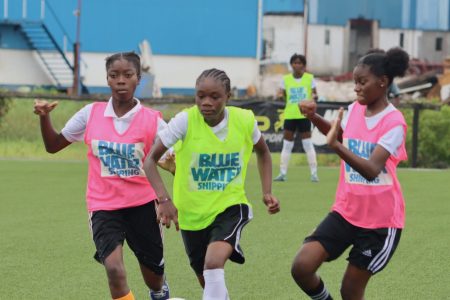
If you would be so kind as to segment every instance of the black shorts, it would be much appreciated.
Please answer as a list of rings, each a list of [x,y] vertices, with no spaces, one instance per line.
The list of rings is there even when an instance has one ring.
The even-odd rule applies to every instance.
[[[191,267],[197,275],[202,275],[203,273],[206,251],[209,244],[216,241],[227,241],[234,249],[231,255],[230,260],[237,263],[243,264],[245,261],[244,255],[239,243],[242,229],[252,218],[252,210],[248,205],[244,204],[230,206],[223,212],[216,217],[212,224],[210,224],[207,228],[197,231],[181,230],[186,252],[189,258]]]
[[[130,248],[134,253],[140,263],[159,275],[164,274],[163,248],[161,227],[156,220],[156,215],[155,200],[140,206],[110,211],[97,211],[93,212],[90,218],[93,237],[96,248],[96,252],[94,257],[98,262],[103,263],[108,256],[115,250],[118,245],[123,245],[125,239]]]
[[[294,132],[298,131],[298,132],[302,133],[307,132],[311,132],[311,121],[308,119],[305,118],[301,119],[285,119],[283,129],[286,130]]]
[[[367,270],[374,274],[382,270],[387,264],[394,253],[399,242],[402,230],[397,228],[364,229],[353,225],[347,221],[339,214],[333,211],[329,213],[310,236],[306,237],[304,242],[317,241],[323,246],[329,255],[327,261],[331,261],[337,258],[351,245],[353,246],[347,259],[351,264],[363,269]]]

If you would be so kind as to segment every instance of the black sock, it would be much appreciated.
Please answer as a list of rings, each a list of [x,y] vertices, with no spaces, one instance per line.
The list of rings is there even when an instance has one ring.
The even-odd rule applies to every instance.
[[[318,287],[306,292],[311,299],[316,300],[333,300],[333,299],[328,291],[325,286],[321,278],[320,277],[320,281]]]

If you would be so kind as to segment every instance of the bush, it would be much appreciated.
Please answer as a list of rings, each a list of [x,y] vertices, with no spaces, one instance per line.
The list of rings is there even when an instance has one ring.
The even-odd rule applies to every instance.
[[[9,108],[10,100],[6,98],[0,98],[0,120],[1,120],[3,116],[7,113]],[[1,121],[0,124],[1,126]]]
[[[0,156],[19,156],[23,152],[32,155],[36,155],[36,149],[43,149],[38,117],[33,114],[33,99],[0,99],[0,150]],[[445,168],[450,167],[450,106],[442,106],[439,110],[425,109],[420,110],[419,127],[419,136],[417,163],[419,167],[432,168]],[[52,113],[52,121],[55,128],[58,132],[73,114],[89,102],[85,101],[61,101],[59,106]],[[401,167],[410,167],[412,163],[412,132],[413,108],[406,106],[401,109],[405,117],[408,127],[408,133],[406,139],[406,145],[409,157],[409,161],[401,163]],[[161,104],[151,106],[164,112],[164,116],[167,120],[177,112],[190,105],[182,104]],[[339,159],[337,155],[319,154],[318,159],[319,166],[332,165],[339,165]],[[307,165],[306,157],[300,154],[297,158],[293,158],[292,164]],[[274,163],[277,163],[278,154],[274,154]],[[26,152],[27,145],[34,145]],[[80,153],[84,155],[84,150]]]
[[[443,106],[440,111],[427,110],[421,111],[419,122],[419,135],[418,158],[421,166],[428,167],[447,168],[450,164],[450,106]]]
[[[430,168],[446,168],[450,166],[450,106],[442,106],[440,110],[424,109],[420,111],[419,120],[418,144],[417,161],[417,165],[421,167]],[[408,125],[408,131],[406,141],[406,145],[409,157],[409,161],[402,165],[411,166],[412,160],[412,137],[413,129],[412,125],[413,115],[413,109],[409,108],[401,109]]]

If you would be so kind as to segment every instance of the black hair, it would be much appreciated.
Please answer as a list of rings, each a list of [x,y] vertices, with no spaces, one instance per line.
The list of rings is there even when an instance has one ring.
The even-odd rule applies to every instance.
[[[361,64],[369,66],[371,72],[375,75],[379,77],[383,76],[387,76],[388,80],[388,84],[391,84],[394,78],[398,76],[400,77],[404,76],[409,66],[409,56],[406,51],[398,47],[389,49],[387,52],[381,51],[373,52],[364,56],[359,60],[358,65],[362,65]]]
[[[386,52],[385,50],[378,48],[372,48],[368,50],[365,54],[365,55],[377,53],[385,54]]]
[[[124,59],[129,62],[133,64],[136,69],[137,75],[139,78],[141,74],[141,65],[140,58],[136,53],[132,52],[120,52],[122,53],[117,53],[107,57],[106,60],[106,71],[108,71],[111,65],[116,61],[122,59]]]
[[[304,55],[298,54],[296,53],[292,55],[290,59],[290,64],[292,64],[295,60],[299,59],[302,63],[302,64],[306,66],[307,63],[306,58]]]
[[[218,81],[222,84],[225,89],[226,93],[230,93],[231,91],[231,83],[229,78],[227,74],[223,71],[218,69],[212,68],[213,69],[208,69],[202,72],[196,81],[196,85],[198,85],[201,80],[205,78],[212,78]]]

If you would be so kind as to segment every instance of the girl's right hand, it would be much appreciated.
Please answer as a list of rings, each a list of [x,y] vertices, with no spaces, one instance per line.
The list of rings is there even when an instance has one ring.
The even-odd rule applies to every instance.
[[[301,113],[309,119],[313,117],[314,116],[316,112],[317,106],[316,102],[311,100],[306,100],[308,101],[302,101],[298,104],[300,109]]]
[[[167,227],[165,228],[170,228],[171,224],[171,222],[173,222],[175,226],[177,231],[179,230],[178,217],[178,212],[171,199],[167,197],[162,200],[158,201],[159,202],[157,208],[157,220],[161,225]]]
[[[263,201],[267,208],[268,213],[270,214],[274,214],[279,212],[280,210],[280,205],[278,200],[276,197],[269,193],[263,195]]]
[[[34,113],[40,116],[44,116],[49,114],[58,104],[58,101],[54,101],[50,103],[49,102],[45,100],[35,99],[34,104]]]

